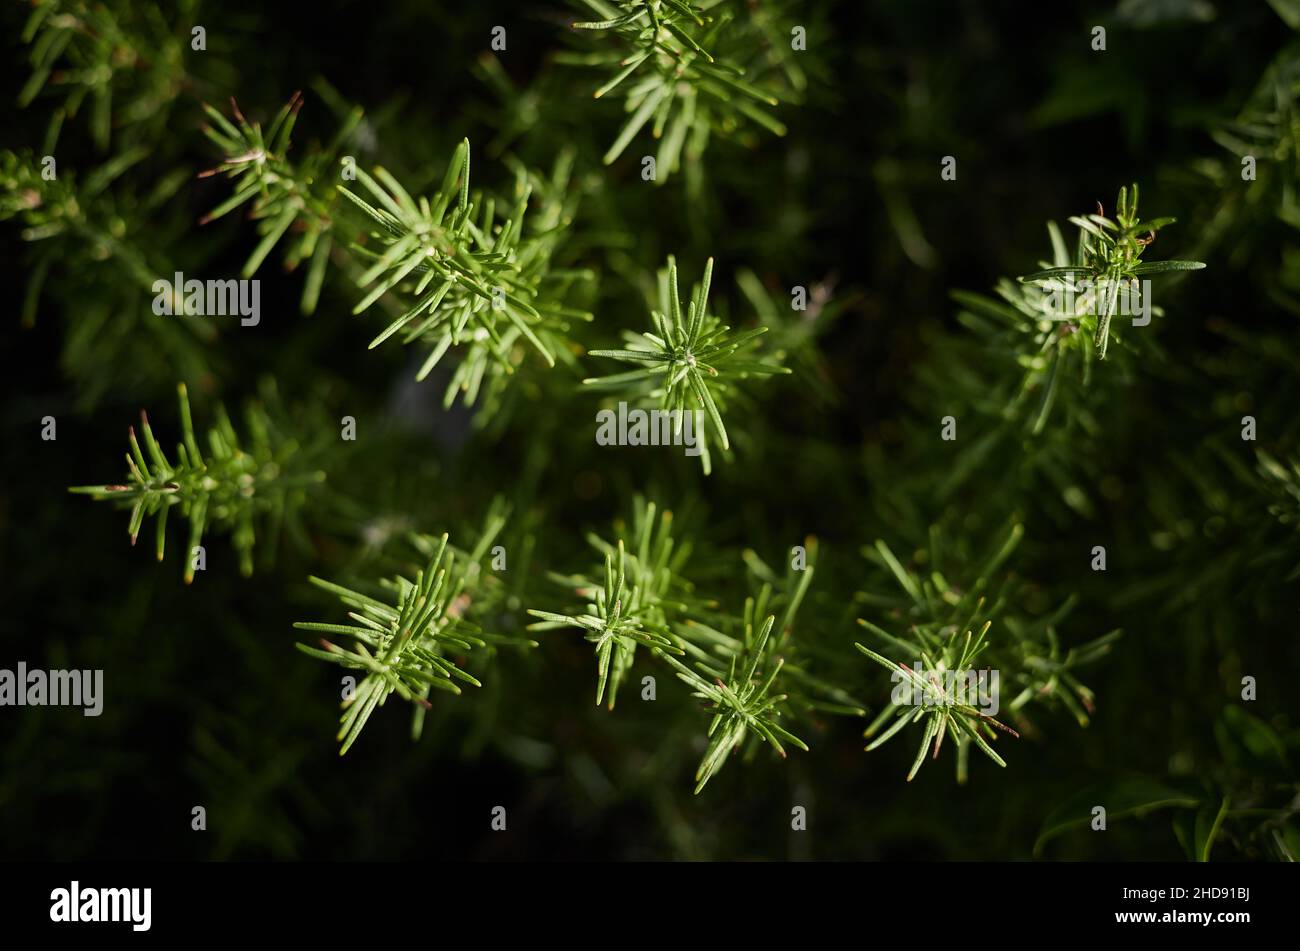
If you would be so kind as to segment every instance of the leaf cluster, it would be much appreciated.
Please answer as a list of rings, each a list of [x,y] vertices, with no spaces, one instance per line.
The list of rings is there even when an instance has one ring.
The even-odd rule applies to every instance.
[[[1118,195],[1116,219],[1106,217],[1100,204],[1097,213],[1069,218],[1080,230],[1075,263],[1037,271],[1019,278],[1024,283],[1049,283],[1060,287],[1084,277],[1090,284],[1075,302],[1076,314],[1065,315],[1069,320],[1081,312],[1095,314],[1094,344],[1099,360],[1106,357],[1111,321],[1117,310],[1122,286],[1126,284],[1137,290],[1139,277],[1171,272],[1204,269],[1205,263],[1175,260],[1145,262],[1140,260],[1144,251],[1155,240],[1159,230],[1177,220],[1169,216],[1142,221],[1138,214],[1138,187],[1136,183],[1128,188],[1121,187]]]
[[[339,734],[341,756],[353,745],[375,710],[394,694],[416,705],[412,725],[412,738],[420,738],[426,712],[433,707],[429,700],[432,689],[460,695],[462,683],[482,687],[482,682],[465,668],[461,655],[494,650],[500,646],[532,647],[534,641],[485,631],[477,621],[489,615],[500,584],[484,566],[484,558],[506,519],[503,511],[491,512],[474,548],[466,553],[449,545],[447,533],[436,539],[417,535],[412,542],[426,558],[411,577],[400,576],[380,582],[382,598],[312,576],[311,584],[338,596],[349,609],[350,623],[296,622],[294,628],[353,640],[354,646],[348,649],[322,636],[319,648],[299,643],[298,649],[310,656],[366,674],[344,701]]]
[[[761,57],[760,50],[779,49],[789,41],[770,43],[763,33],[764,20],[732,0],[713,0],[699,5],[681,0],[581,0],[599,19],[574,22],[574,30],[608,33],[616,42],[590,53],[565,56],[563,62],[614,73],[593,92],[596,99],[618,91],[628,117],[602,160],[611,165],[648,124],[658,142],[656,182],[663,182],[682,165],[682,159],[697,160],[714,132],[729,136],[750,123],[782,136],[787,129],[770,111],[781,102],[777,92],[785,92],[784,76]],[[791,76],[802,77],[794,67]]]
[[[286,235],[292,233],[285,256],[285,269],[294,271],[303,260],[309,262],[300,305],[304,315],[315,312],[333,243],[334,207],[338,192],[330,176],[339,153],[364,118],[359,106],[348,110],[331,144],[311,151],[297,164],[288,158],[292,135],[303,100],[300,93],[295,93],[276,115],[264,133],[259,122],[246,119],[232,98],[231,103],[233,122],[207,103],[203,107],[211,122],[203,127],[205,135],[222,150],[225,157],[219,165],[200,174],[201,178],[223,174],[234,184],[234,193],[200,219],[200,225],[216,220],[251,201],[249,217],[256,222],[261,238],[245,262],[241,276],[248,280],[257,272],[269,253]]]
[[[325,473],[308,465],[301,443],[282,431],[265,407],[251,402],[246,413],[248,436],[241,440],[223,406],[216,407],[216,423],[206,433],[206,452],[197,439],[185,384],[178,386],[182,438],[175,451],[175,458],[169,458],[155,437],[146,413],[142,410],[139,436],[134,426],[129,428],[128,477],[125,483],[72,487],[70,491],[131,508],[128,530],[134,546],[146,517],[155,517],[155,548],[157,560],[163,560],[168,518],[173,509],[189,523],[184,579],[191,584],[195,570],[194,551],[210,528],[230,532],[244,576],[252,574],[258,521],[270,522],[270,550],[283,527],[302,538],[298,515],[313,487],[325,480]]]
[[[904,703],[894,695],[866,730],[866,737],[877,736],[866,749],[875,749],[909,723],[925,720],[923,743],[907,779],[913,778],[931,741],[936,759],[945,733],[951,733],[957,747],[957,782],[967,781],[969,745],[974,744],[1002,767],[1006,763],[986,744],[996,729],[1015,734],[1012,729],[945,693],[944,677],[956,676],[960,684],[979,674],[973,663],[982,657],[984,671],[997,671],[998,705],[1014,716],[1022,731],[1037,729],[1026,713],[1029,705],[1062,706],[1083,726],[1087,725],[1094,701],[1093,693],[1076,678],[1075,670],[1106,655],[1121,633],[1117,630],[1075,647],[1063,648],[1056,629],[1075,604],[1070,598],[1046,616],[1032,617],[1016,609],[1024,595],[1023,586],[1000,571],[1023,537],[1023,525],[1013,521],[989,553],[977,559],[960,550],[947,560],[941,531],[933,529],[928,548],[918,553],[916,566],[906,567],[882,539],[865,553],[893,580],[895,588],[875,587],[859,595],[859,602],[870,606],[892,626],[905,625],[907,633],[901,637],[872,621],[860,617],[857,622],[890,651],[888,656],[859,643],[856,647],[912,687],[911,698],[938,690],[938,703]],[[950,561],[959,565],[964,582],[950,581],[944,567]],[[1001,639],[990,640],[987,633],[995,619],[1004,630]],[[883,733],[875,735],[893,717],[895,722]],[[921,664],[920,674],[907,664]]]
[[[552,367],[573,321],[589,321],[592,314],[563,306],[559,301],[571,281],[585,274],[550,269],[557,234],[569,223],[565,218],[544,218],[541,232],[531,230],[524,221],[533,189],[523,168],[517,174],[515,192],[506,203],[470,188],[470,144],[466,139],[455,149],[439,189],[429,198],[414,199],[390,173],[378,166],[373,176],[357,168],[357,179],[369,195],[368,199],[345,187],[339,189],[366,216],[371,226],[366,242],[356,242],[352,249],[369,264],[358,283],[369,290],[353,311],[360,314],[404,282],[411,284],[401,312],[370,344],[372,348],[397,335],[406,344],[419,342],[430,350],[416,377],[422,381],[454,345],[464,349],[445,395],[448,406],[459,392],[473,404],[485,379],[496,380],[514,373],[521,345],[528,344]]]
[[[578,627],[596,647],[598,668],[597,704],[608,694],[611,711],[619,684],[627,678],[640,646],[648,648],[653,657],[667,663],[711,714],[707,747],[694,777],[698,794],[734,752],[750,756],[764,743],[785,758],[787,743],[807,751],[807,745],[784,725],[819,712],[860,716],[865,711],[849,695],[811,673],[793,636],[794,620],[813,577],[813,565],[792,572],[784,582],[751,552],[751,570],[764,576],[758,595],[747,598],[739,616],[720,611],[716,601],[699,597],[685,576],[690,544],[676,544],[671,533],[672,514],[638,497],[629,535],[610,542],[593,535],[588,539],[605,556],[604,585],[597,585],[585,576],[554,576],[554,581],[593,599],[584,613],[561,613],[532,609],[528,612],[541,620],[528,628],[535,631]]]
[[[731,448],[721,411],[735,382],[756,375],[763,376],[791,372],[780,364],[753,357],[750,352],[756,339],[768,331],[765,326],[735,333],[709,310],[708,300],[713,268],[713,258],[707,260],[701,282],[695,286],[687,308],[683,310],[678,288],[678,272],[675,259],[669,255],[666,271],[661,273],[659,284],[660,308],[650,311],[656,332],[626,333],[627,349],[592,350],[589,355],[642,365],[641,369],[583,380],[584,384],[658,402],[661,409],[674,413],[675,434],[682,432],[685,411],[703,410],[724,450]],[[712,469],[705,426],[699,428],[702,467],[707,475]]]

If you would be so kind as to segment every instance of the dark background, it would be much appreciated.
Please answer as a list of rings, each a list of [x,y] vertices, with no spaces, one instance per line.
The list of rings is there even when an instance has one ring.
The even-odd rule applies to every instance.
[[[1181,784],[1260,812],[1227,824],[1215,858],[1277,859],[1276,839],[1295,842],[1297,611],[1291,560],[1271,575],[1254,566],[1261,549],[1295,555],[1295,525],[1199,453],[1253,411],[1267,450],[1283,458],[1296,450],[1296,232],[1275,214],[1298,158],[1283,136],[1259,201],[1221,184],[1238,163],[1211,132],[1242,113],[1269,65],[1295,47],[1293,34],[1268,3],[1153,3],[1101,4],[859,2],[807,4],[816,73],[802,107],[781,112],[791,131],[748,150],[720,140],[709,148],[709,202],[688,201],[679,184],[641,189],[628,162],[605,171],[597,159],[617,130],[617,112],[590,106],[591,77],[549,65],[573,15],[558,4],[329,3],[160,6],[171,20],[206,24],[209,49],[186,60],[190,78],[146,139],[154,150],[133,178],[211,167],[220,157],[199,131],[202,100],[267,120],[291,93],[323,76],[374,123],[370,154],[405,181],[434,182],[455,141],[470,136],[481,181],[501,186],[507,173],[479,147],[499,131],[500,104],[471,70],[498,23],[510,31],[503,66],[522,89],[535,81],[547,108],[513,151],[541,167],[566,143],[619,194],[585,221],[621,221],[632,249],[589,254],[603,276],[592,347],[645,319],[641,294],[618,276],[627,260],[649,270],[675,252],[692,278],[710,253],[722,275],[749,265],[774,287],[833,278],[843,308],[819,344],[839,399],[826,406],[781,381],[764,397],[743,452],[708,479],[676,461],[633,469],[563,442],[565,419],[590,415],[572,379],[503,417],[498,434],[466,438],[468,413],[440,410],[441,387],[409,397],[414,367],[400,348],[365,351],[375,326],[348,313],[357,296],[333,277],[314,317],[297,314],[301,276],[282,274],[275,251],[262,269],[262,322],[255,332],[223,331],[195,376],[144,333],[68,344],[90,305],[122,275],[73,255],[43,293],[34,327],[19,326],[29,250],[16,221],[0,222],[0,272],[10,312],[0,324],[4,469],[0,484],[0,666],[104,667],[107,701],[98,719],[62,708],[0,709],[0,856],[7,858],[803,858],[954,859],[1027,858],[1046,816],[1078,788],[1139,775]],[[198,421],[221,399],[234,408],[271,375],[285,397],[331,420],[352,412],[368,435],[330,467],[331,492],[364,502],[369,519],[399,512],[425,532],[472,522],[498,491],[536,519],[537,574],[574,565],[584,531],[606,525],[635,490],[657,487],[698,511],[708,573],[746,547],[773,554],[810,532],[823,542],[827,600],[848,600],[865,568],[857,549],[895,528],[882,513],[909,478],[907,418],[945,401],[941,339],[960,334],[950,293],[1032,270],[1048,250],[1043,222],[1088,211],[1138,179],[1146,213],[1180,217],[1159,240],[1159,256],[1203,259],[1210,268],[1170,293],[1159,345],[1104,411],[1096,465],[1116,487],[1088,517],[1067,517],[1008,476],[1030,528],[1019,568],[1054,596],[1078,592],[1077,639],[1124,627],[1120,649],[1085,677],[1100,703],[1086,731],[1059,716],[1043,738],[1014,747],[1007,771],[976,763],[968,787],[956,787],[946,760],[904,783],[911,742],[863,754],[854,722],[830,722],[805,754],[730,764],[700,797],[689,795],[702,720],[679,690],[674,709],[594,708],[591,650],[572,631],[545,634],[537,651],[501,654],[483,690],[438,706],[418,744],[394,698],[343,760],[334,742],[338,674],[294,652],[293,620],[324,618],[333,607],[304,580],[352,569],[361,529],[345,504],[322,503],[307,551],[288,546],[242,579],[225,538],[207,538],[210,568],[185,587],[174,548],[163,564],[125,538],[126,513],[66,493],[67,486],[119,480],[127,426],[146,405],[159,432],[176,433],[175,382],[186,379]],[[250,225],[233,215],[201,230],[195,221],[229,193],[224,182],[191,178],[131,236],[233,276],[255,241]],[[7,3],[0,15],[4,54],[0,147],[39,152],[53,98],[18,110],[14,96],[31,71],[18,32],[28,4]],[[1072,832],[1048,846],[1047,858],[1179,859],[1184,854],[1163,813],[1119,822],[1107,837]],[[1275,733],[1283,751],[1237,756],[1220,723],[1246,673],[1260,680],[1251,713]],[[924,512],[925,519],[980,519],[1003,480],[995,470]],[[105,157],[71,118],[58,141],[61,168],[90,167]],[[330,136],[330,113],[309,90],[294,144]],[[929,253],[907,255],[890,204],[913,213]],[[1097,544],[1113,552],[1106,576],[1064,556]],[[874,702],[882,679],[864,663],[843,677]],[[809,832],[789,832],[789,802],[809,804]],[[509,832],[488,832],[491,806],[509,807]],[[1089,50],[1090,27],[1108,25],[1108,51]],[[942,155],[958,157],[958,181],[939,180]],[[208,808],[208,832],[190,831],[192,806]],[[39,440],[43,415],[58,418],[58,441]],[[729,280],[715,293],[743,307]]]

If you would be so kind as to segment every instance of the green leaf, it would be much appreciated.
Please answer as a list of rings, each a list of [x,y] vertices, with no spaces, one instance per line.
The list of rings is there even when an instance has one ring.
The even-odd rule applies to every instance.
[[[1187,271],[1203,269],[1207,266],[1203,262],[1177,261],[1142,262],[1133,267],[1130,272],[1135,275],[1155,274],[1179,271]]]
[[[1228,762],[1245,771],[1279,778],[1290,775],[1285,746],[1282,740],[1269,724],[1238,706],[1226,706],[1215,725],[1215,735],[1221,752]]]
[[[611,146],[602,158],[602,162],[607,165],[611,164],[618,158],[649,119],[664,96],[668,94],[665,90],[657,90],[646,97],[641,105],[629,118]]]
[[[1093,808],[1100,806],[1104,808],[1107,823],[1131,815],[1142,817],[1154,811],[1169,808],[1194,808],[1200,804],[1200,799],[1180,789],[1146,777],[1132,777],[1115,779],[1093,785],[1071,796],[1052,811],[1044,821],[1035,843],[1033,851],[1036,857],[1040,856],[1044,845],[1052,839],[1075,828],[1088,826],[1094,821]]]
[[[1095,269],[1086,267],[1072,266],[1050,268],[1032,273],[1017,279],[1023,283],[1060,279],[1077,275],[1089,275],[1095,273]]]
[[[1228,811],[1229,801],[1225,795],[1216,809],[1208,805],[1197,812],[1195,823],[1195,860],[1199,862],[1208,862],[1213,844],[1223,819]]]

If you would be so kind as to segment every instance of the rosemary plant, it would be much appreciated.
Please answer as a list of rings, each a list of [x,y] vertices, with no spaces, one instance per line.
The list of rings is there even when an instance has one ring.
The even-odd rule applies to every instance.
[[[587,613],[580,615],[564,615],[532,609],[527,612],[543,620],[529,626],[529,630],[544,630],[559,627],[578,627],[585,630],[587,639],[595,645],[598,677],[596,704],[601,705],[608,684],[612,683],[609,692],[609,708],[613,710],[619,685],[632,665],[636,645],[640,644],[655,649],[681,652],[653,618],[650,600],[654,596],[636,584],[626,585],[626,561],[624,547],[619,541],[617,560],[606,554],[605,585],[596,590],[596,600],[587,606]]]
[[[583,576],[552,575],[553,581],[583,597],[591,599],[584,614],[565,614],[529,609],[528,613],[542,620],[529,626],[529,630],[541,631],[576,627],[585,631],[587,640],[595,644],[598,677],[596,703],[600,706],[608,690],[608,709],[614,710],[618,690],[634,663],[637,645],[679,654],[683,652],[670,636],[670,620],[688,607],[691,588],[680,573],[690,555],[691,544],[678,544],[672,533],[673,513],[638,497],[634,506],[628,553],[622,536],[612,543],[592,534],[587,541],[604,556],[604,581],[600,585]]]
[[[567,308],[545,294],[545,286],[557,277],[548,273],[555,234],[527,234],[524,219],[532,188],[522,173],[517,177],[515,193],[503,214],[493,198],[470,192],[470,145],[467,139],[456,148],[440,188],[431,198],[414,199],[387,170],[376,168],[374,178],[359,168],[356,175],[375,204],[344,187],[339,190],[366,214],[374,228],[370,234],[380,251],[356,243],[353,250],[371,263],[359,280],[369,291],[353,310],[359,314],[410,277],[413,302],[370,343],[372,349],[400,332],[404,343],[420,341],[431,349],[416,378],[423,381],[453,345],[466,347],[447,392],[448,405],[459,391],[472,404],[486,375],[510,375],[518,361],[516,345],[525,341],[551,366],[555,365],[556,334],[563,334],[574,320],[591,320],[591,314]],[[551,221],[548,229],[561,228],[563,221]]]
[[[773,655],[770,636],[776,619],[773,615],[767,617],[756,635],[752,618],[746,618],[745,648],[742,654],[731,656],[726,677],[715,677],[711,680],[667,654],[665,658],[676,670],[678,677],[692,688],[692,694],[715,710],[708,730],[709,742],[695,776],[695,794],[699,793],[725,762],[731,752],[740,748],[751,733],[762,738],[783,758],[787,755],[781,739],[807,752],[809,746],[779,724],[780,705],[789,698],[784,694],[771,692],[785,661]]]
[[[1200,262],[1173,260],[1146,262],[1140,260],[1142,254],[1155,239],[1160,229],[1177,221],[1172,216],[1141,221],[1138,215],[1138,187],[1135,182],[1130,188],[1121,187],[1118,194],[1116,219],[1107,218],[1099,204],[1098,213],[1069,218],[1081,231],[1075,263],[1041,270],[1019,278],[1023,282],[1047,283],[1055,288],[1073,293],[1080,277],[1089,282],[1075,302],[1076,312],[1065,316],[1067,320],[1079,319],[1079,312],[1093,315],[1094,343],[1099,359],[1105,359],[1112,319],[1116,312],[1121,292],[1137,291],[1139,277],[1171,272],[1202,269],[1206,265]]]
[[[310,261],[301,299],[301,311],[307,315],[315,311],[333,243],[333,219],[337,190],[328,178],[339,152],[364,117],[359,107],[349,111],[329,147],[312,151],[298,166],[288,159],[292,133],[303,101],[300,93],[295,93],[277,114],[264,134],[259,123],[247,121],[232,98],[231,102],[234,124],[209,104],[203,107],[212,123],[204,126],[205,135],[221,149],[226,157],[218,166],[201,173],[202,178],[224,173],[235,185],[234,193],[199,220],[201,225],[217,219],[251,201],[250,218],[257,221],[261,238],[245,262],[241,276],[251,279],[273,248],[292,230],[293,234],[285,258],[285,269],[295,270],[303,260]]]
[[[1144,41],[1095,57],[1071,18],[1047,7],[1027,56],[1010,5],[937,47],[920,5],[781,0],[575,0],[558,20],[504,5],[452,24],[436,58],[310,33],[329,24],[280,4],[243,4],[219,17],[199,0],[26,0],[0,7],[0,28],[18,55],[0,155],[0,225],[10,302],[5,419],[23,456],[0,498],[6,589],[32,597],[43,620],[27,652],[59,668],[134,669],[139,690],[82,730],[54,730],[31,708],[0,743],[3,850],[73,852],[113,822],[123,803],[73,810],[62,838],[47,843],[40,790],[130,789],[138,741],[161,710],[184,728],[153,744],[161,795],[207,804],[213,832],[153,844],[225,859],[321,854],[324,832],[390,857],[425,849],[393,799],[432,769],[482,767],[511,813],[511,834],[490,841],[524,857],[553,843],[516,809],[556,819],[580,802],[600,821],[566,824],[574,849],[685,858],[893,856],[1022,858],[1051,846],[1067,857],[1300,858],[1300,728],[1279,673],[1296,667],[1288,632],[1300,562],[1300,281],[1300,3],[1220,4],[1206,26],[1189,3],[1122,3],[1107,22]],[[153,590],[162,567],[133,576],[106,566],[92,598],[68,597],[66,551],[87,543],[76,500],[50,494],[106,404],[152,407],[129,432],[122,478],[70,489],[122,511],[130,539],[211,583]],[[1092,213],[1049,224],[1043,248],[1004,273],[1005,194],[1023,211],[1096,178],[1089,149],[1056,148],[1050,177],[1024,166],[1054,124],[1068,137],[1107,129],[1108,167],[1141,167],[1186,230],[1183,251],[1167,248],[1173,218],[1140,216],[1136,184]],[[322,317],[252,326],[149,302],[175,277],[259,279],[261,302]],[[615,454],[591,438],[591,411],[623,402],[697,422],[703,474],[658,444]],[[1193,56],[1221,59],[1226,35],[1236,56],[1208,101],[1190,84],[1153,82]],[[944,756],[956,767],[864,812],[843,801]],[[396,3],[365,24],[376,37],[425,36],[436,17],[418,3]],[[286,596],[278,539],[296,542],[308,608],[267,633]],[[324,768],[321,699],[343,689],[336,747],[354,768]],[[196,427],[184,385],[176,419],[158,417],[180,379],[202,394],[210,424]],[[187,636],[142,650],[141,605]],[[817,835],[759,835],[805,801]],[[369,731],[407,732],[426,747],[394,760]],[[1127,815],[1170,814],[1168,834],[1129,835]],[[999,807],[1019,823],[992,837],[968,821]],[[942,280],[958,259],[986,290],[952,292]],[[215,647],[240,660],[238,692],[208,660]],[[967,78],[996,61],[1003,77],[970,96]],[[293,413],[257,384],[270,373],[294,396]],[[1084,831],[1101,803],[1118,834]],[[325,73],[368,102],[347,102]]]
[[[934,528],[928,548],[918,554],[929,570],[907,568],[882,539],[866,553],[893,579],[898,591],[871,590],[858,598],[894,621],[906,620],[909,633],[901,637],[862,617],[857,622],[890,649],[890,657],[859,643],[856,648],[890,671],[907,689],[893,695],[864,733],[873,740],[866,749],[873,751],[909,723],[925,721],[921,746],[907,779],[913,779],[932,740],[936,759],[944,736],[951,733],[957,753],[957,782],[967,781],[969,748],[972,743],[1002,767],[1007,764],[988,744],[996,729],[1018,736],[1019,732],[977,709],[969,694],[973,688],[993,707],[1008,711],[1022,731],[1037,729],[1027,715],[1029,704],[1062,705],[1085,727],[1094,703],[1093,693],[1076,679],[1075,669],[1104,657],[1121,633],[1116,630],[1077,647],[1062,651],[1055,628],[1074,606],[1072,598],[1045,617],[1028,617],[1014,609],[1023,588],[1008,577],[999,578],[1000,570],[1023,538],[1023,526],[1013,521],[991,551],[962,573],[974,580],[962,586],[949,581],[944,569],[942,532]],[[1000,643],[990,640],[987,635],[996,618],[1004,629]],[[878,732],[892,718],[897,718],[882,734]],[[978,658],[984,661],[980,671],[973,666]],[[921,667],[910,669],[900,658]]]
[[[781,724],[825,713],[860,716],[866,711],[850,695],[813,673],[792,636],[795,618],[812,581],[814,565],[790,571],[783,580],[752,551],[745,558],[752,574],[761,579],[758,594],[747,598],[740,617],[719,610],[716,600],[699,597],[683,574],[692,546],[673,540],[672,513],[638,497],[629,527],[616,526],[617,541],[610,542],[592,534],[587,540],[605,556],[604,585],[596,585],[584,576],[553,576],[554,581],[593,599],[585,614],[565,614],[529,609],[540,621],[529,626],[534,632],[578,626],[596,647],[598,667],[597,705],[608,692],[611,711],[618,688],[630,671],[640,645],[668,666],[712,712],[708,746],[695,776],[697,795],[736,750],[750,756],[764,742],[785,758],[784,741],[807,751],[807,745]]]
[[[791,372],[777,363],[747,358],[754,340],[766,332],[766,326],[735,333],[707,309],[714,259],[707,260],[702,281],[695,287],[687,309],[683,311],[678,289],[678,273],[675,259],[669,255],[666,272],[661,273],[659,285],[660,308],[650,311],[657,333],[626,333],[627,349],[590,351],[591,356],[609,358],[642,365],[642,369],[584,380],[583,384],[658,401],[662,409],[673,412],[675,432],[680,434],[685,411],[703,410],[724,450],[731,448],[720,410],[735,381],[753,375],[771,375]],[[702,464],[706,475],[711,471],[711,459],[703,427],[699,434]]]
[[[460,695],[462,683],[482,687],[481,681],[450,656],[507,645],[524,647],[537,646],[533,641],[486,632],[471,618],[481,615],[492,581],[481,563],[503,521],[491,517],[473,552],[459,552],[449,545],[447,533],[435,540],[417,535],[416,548],[426,553],[427,559],[411,578],[401,576],[380,583],[388,599],[384,600],[313,576],[311,583],[338,596],[348,608],[352,624],[295,622],[296,629],[352,639],[356,644],[351,650],[322,637],[319,648],[299,643],[297,648],[308,655],[366,675],[345,697],[339,735],[341,756],[349,750],[376,709],[394,693],[417,706],[412,723],[412,738],[420,738],[432,689]]]
[[[158,6],[123,4],[106,5],[73,0],[36,0],[22,30],[21,41],[30,45],[29,60],[33,71],[17,96],[21,108],[31,104],[42,91],[63,94],[62,105],[54,112],[45,148],[52,152],[62,122],[76,115],[88,100],[90,105],[90,129],[97,148],[107,151],[113,125],[132,127],[142,123],[157,127],[165,121],[167,109],[183,89],[183,44],[187,41],[186,16],[170,17]]]
[[[282,525],[301,535],[297,516],[313,486],[324,481],[325,472],[305,465],[303,446],[282,432],[266,409],[251,403],[247,411],[248,439],[241,440],[223,406],[216,409],[217,423],[206,432],[207,454],[200,446],[192,420],[186,386],[178,385],[182,441],[177,445],[175,462],[168,458],[153,433],[147,414],[142,410],[139,437],[134,427],[129,428],[128,477],[127,483],[72,487],[70,491],[131,508],[128,530],[133,546],[147,517],[155,517],[155,548],[158,561],[164,558],[166,524],[173,507],[189,524],[184,575],[185,583],[192,583],[196,568],[195,551],[208,529],[214,526],[230,532],[243,575],[252,574],[257,522],[264,519],[271,523],[271,551]]]
[[[22,225],[21,236],[28,250],[28,273],[19,311],[23,326],[32,327],[42,306],[71,295],[77,299],[75,314],[65,321],[64,365],[84,378],[87,403],[113,388],[134,384],[175,386],[172,371],[189,378],[209,378],[221,364],[210,345],[219,336],[213,324],[185,314],[160,321],[149,309],[157,279],[173,274],[169,244],[172,233],[152,221],[172,200],[188,176],[183,170],[168,173],[139,187],[131,181],[150,154],[142,145],[125,150],[81,174],[68,168],[52,176],[33,153],[0,151],[0,221],[12,220]],[[138,360],[141,346],[161,356],[160,360]],[[114,276],[101,284],[100,272]],[[89,284],[99,288],[92,294],[84,292]]]
[[[708,732],[710,741],[695,775],[697,795],[734,751],[750,759],[766,743],[784,759],[787,755],[781,739],[807,752],[808,746],[781,723],[817,725],[819,712],[860,717],[866,712],[846,691],[813,674],[804,656],[801,642],[793,636],[795,618],[813,577],[812,565],[799,571],[800,580],[777,596],[772,585],[764,581],[757,595],[746,599],[741,616],[717,615],[706,606],[673,627],[692,662],[690,666],[670,656],[663,657],[713,714]],[[781,625],[777,626],[777,616],[772,609],[780,610]]]
[[[681,0],[581,0],[599,19],[574,22],[574,30],[606,32],[617,39],[612,47],[588,54],[576,54],[563,58],[567,63],[614,72],[593,94],[598,99],[616,91],[623,95],[628,118],[602,159],[606,165],[615,162],[648,123],[658,144],[655,182],[663,182],[680,167],[683,153],[698,159],[713,131],[730,134],[747,121],[783,136],[787,128],[769,112],[780,103],[769,75],[751,76],[743,63],[760,64],[755,51],[767,47],[757,26],[760,14],[730,0],[713,0],[699,5]]]
[[[986,645],[985,640],[991,622],[986,621],[974,638],[969,629],[959,643],[957,631],[953,632],[936,657],[922,651],[920,656],[926,668],[921,672],[891,660],[860,644],[854,645],[864,654],[902,678],[912,697],[921,696],[921,702],[896,703],[885,708],[864,734],[870,738],[892,715],[895,721],[865,748],[873,751],[910,723],[925,720],[921,743],[907,778],[909,782],[915,777],[933,740],[933,758],[937,760],[945,735],[951,733],[957,748],[958,782],[966,781],[969,744],[973,743],[1000,767],[1007,764],[987,741],[996,738],[994,728],[1018,737],[1014,730],[976,708],[966,694],[966,684],[979,684],[974,663]],[[945,685],[944,680],[949,673],[957,675]]]

